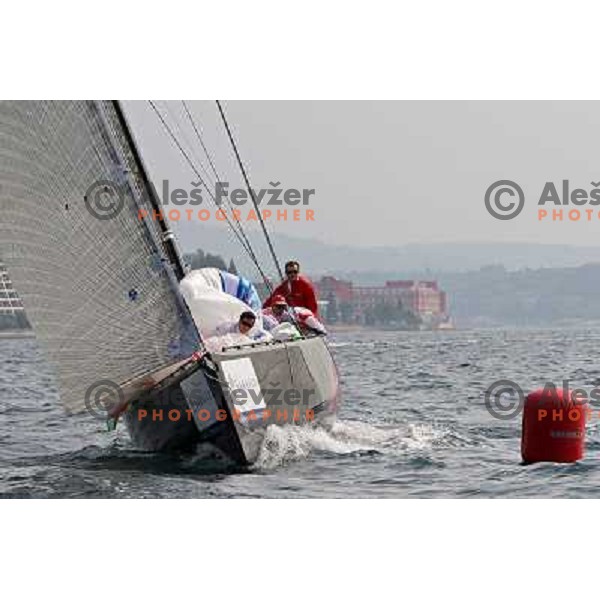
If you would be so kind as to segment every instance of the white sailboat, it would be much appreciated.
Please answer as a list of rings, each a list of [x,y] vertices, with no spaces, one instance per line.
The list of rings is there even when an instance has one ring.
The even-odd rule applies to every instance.
[[[197,444],[209,444],[236,463],[251,464],[257,457],[264,431],[269,425],[304,424],[313,420],[328,420],[339,408],[339,387],[335,365],[323,337],[305,337],[296,341],[272,342],[208,353],[178,286],[186,271],[167,220],[140,218],[140,208],[160,206],[118,101],[0,102],[0,250],[39,341],[56,373],[61,400],[68,413],[88,412],[96,418],[114,417],[122,411],[132,439],[139,447],[153,451],[193,449]],[[108,206],[100,199],[114,188],[121,191]]]

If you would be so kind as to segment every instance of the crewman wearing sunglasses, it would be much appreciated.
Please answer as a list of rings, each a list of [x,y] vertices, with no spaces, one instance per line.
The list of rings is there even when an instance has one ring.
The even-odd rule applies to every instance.
[[[244,311],[236,321],[224,323],[217,327],[216,332],[218,336],[221,336],[229,334],[241,334],[250,338],[255,341],[266,341],[271,338],[268,333],[259,328],[253,329],[256,322],[256,315],[251,311]]]
[[[263,308],[267,308],[271,306],[277,296],[283,296],[288,306],[295,307],[301,307],[309,309],[318,318],[318,308],[315,290],[313,285],[308,278],[300,274],[300,266],[298,262],[293,260],[286,263],[285,268],[286,280],[281,283],[263,304]]]

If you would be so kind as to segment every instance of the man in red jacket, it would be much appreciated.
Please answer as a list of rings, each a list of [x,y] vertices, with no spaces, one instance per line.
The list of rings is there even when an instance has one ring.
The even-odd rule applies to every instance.
[[[312,283],[306,277],[299,275],[300,267],[298,261],[288,261],[285,266],[285,271],[287,279],[278,286],[264,303],[262,308],[267,308],[271,306],[276,296],[283,296],[289,306],[296,307],[303,307],[309,309],[318,318],[318,308],[315,291]]]

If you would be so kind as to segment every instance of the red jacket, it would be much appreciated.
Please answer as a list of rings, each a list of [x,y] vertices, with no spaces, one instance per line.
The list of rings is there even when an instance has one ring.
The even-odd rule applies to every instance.
[[[301,275],[293,282],[287,280],[283,282],[278,286],[264,303],[263,308],[271,306],[273,298],[277,295],[281,295],[285,297],[286,301],[289,306],[300,307],[304,307],[312,311],[315,316],[318,317],[318,308],[315,291],[312,283],[305,277]]]

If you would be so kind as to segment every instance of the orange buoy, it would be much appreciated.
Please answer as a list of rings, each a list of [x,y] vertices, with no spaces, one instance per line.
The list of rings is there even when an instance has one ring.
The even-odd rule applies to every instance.
[[[524,463],[545,462],[570,463],[581,459],[584,455],[585,423],[586,415],[585,405],[573,401],[570,392],[563,392],[563,388],[548,387],[531,392],[526,398],[523,412],[521,452]]]

